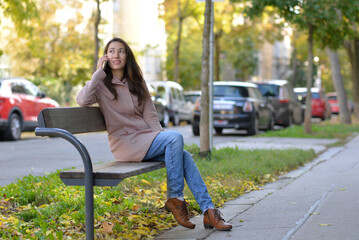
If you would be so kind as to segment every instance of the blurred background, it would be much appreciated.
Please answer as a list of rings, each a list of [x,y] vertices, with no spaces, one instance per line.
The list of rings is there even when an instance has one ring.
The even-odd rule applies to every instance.
[[[2,0],[0,6],[0,77],[17,76],[28,79],[37,85],[50,97],[54,99],[62,106],[76,106],[74,99],[77,92],[91,77],[97,58],[103,54],[103,46],[114,36],[122,38],[129,42],[141,66],[146,80],[169,80],[177,82],[187,91],[200,89],[203,26],[205,3],[191,0],[75,0]],[[304,87],[306,81],[308,48],[307,39],[308,35],[307,31],[285,20],[274,7],[266,7],[260,16],[253,17],[246,12],[255,1],[232,1],[226,0],[214,3],[215,22],[214,27],[214,80],[251,81],[266,79],[285,79],[291,82],[294,87]],[[327,92],[334,92],[329,60],[320,40],[314,42],[313,87],[323,88]],[[352,96],[351,67],[344,47],[339,47],[337,51],[341,64],[341,71],[349,100]]]

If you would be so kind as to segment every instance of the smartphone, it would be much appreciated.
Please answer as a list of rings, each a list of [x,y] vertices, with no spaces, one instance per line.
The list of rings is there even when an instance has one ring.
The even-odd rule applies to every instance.
[[[109,67],[108,62],[107,60],[103,62],[103,67],[102,65],[103,70],[104,70]]]

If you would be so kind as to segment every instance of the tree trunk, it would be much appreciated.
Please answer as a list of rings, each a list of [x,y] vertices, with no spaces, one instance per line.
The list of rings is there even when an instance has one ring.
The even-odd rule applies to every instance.
[[[340,70],[340,63],[339,58],[337,52],[333,50],[326,46],[326,50],[330,60],[331,69],[332,73],[332,79],[336,93],[337,93],[339,105],[339,110],[340,122],[344,124],[351,124],[350,111],[349,113],[347,97],[345,90],[342,76]]]
[[[201,105],[200,128],[200,151],[202,156],[206,156],[210,154],[209,131],[209,66],[210,44],[210,39],[211,17],[211,10],[212,4],[211,0],[206,0],[204,17],[205,17],[204,23],[203,38],[203,49],[202,58],[201,81]]]
[[[352,77],[353,89],[354,112],[354,114],[358,120],[359,118],[359,39],[353,39],[353,40],[345,42],[344,45],[347,51],[350,60],[351,66]]]
[[[214,72],[215,76],[214,80],[217,81],[221,80],[220,79],[220,58],[221,46],[219,42],[219,40],[221,37],[223,33],[223,30],[219,30],[215,35],[214,37],[215,37],[214,43],[215,45],[214,65]]]
[[[173,81],[178,82],[179,76],[179,64],[180,50],[181,38],[182,32],[183,18],[181,12],[181,6],[179,1],[178,4],[178,17],[179,23],[177,35],[177,39],[175,48],[174,53],[174,77]]]
[[[293,38],[291,42],[292,42],[292,50],[293,48],[292,55],[292,73],[291,82],[291,86],[293,89],[295,85],[296,87],[296,81],[298,65],[297,57],[297,49],[295,44],[295,40],[298,36],[296,35],[298,35],[297,31],[294,31],[294,33]]]
[[[97,13],[94,25],[94,41],[95,45],[94,56],[93,70],[95,73],[97,66],[98,57],[99,51],[99,42],[98,33],[98,29],[101,19],[100,1],[101,0],[96,0],[97,6]]]
[[[308,66],[307,77],[307,81],[306,88],[307,86],[306,102],[304,129],[305,133],[312,133],[311,126],[311,104],[312,96],[311,91],[313,76],[313,27],[309,22],[308,27]]]

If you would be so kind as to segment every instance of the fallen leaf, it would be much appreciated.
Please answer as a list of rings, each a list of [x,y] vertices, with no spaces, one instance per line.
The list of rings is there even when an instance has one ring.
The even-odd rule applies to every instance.
[[[319,215],[321,213],[315,212],[313,213],[308,214],[310,215]]]
[[[112,223],[105,221],[104,221],[102,225],[103,229],[105,233],[113,233],[113,230],[112,229],[114,225]]]
[[[321,226],[331,226],[331,224],[318,224]]]
[[[137,211],[140,209],[140,205],[136,204],[132,207],[132,210]]]
[[[339,191],[345,191],[347,189],[345,188],[341,188],[343,189],[339,189]]]

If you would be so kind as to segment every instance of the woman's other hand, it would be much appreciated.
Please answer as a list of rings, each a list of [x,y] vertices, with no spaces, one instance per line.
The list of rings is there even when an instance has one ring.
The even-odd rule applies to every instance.
[[[110,59],[106,56],[108,55],[106,54],[101,57],[100,58],[97,63],[97,69],[101,68],[104,69],[104,64]]]

